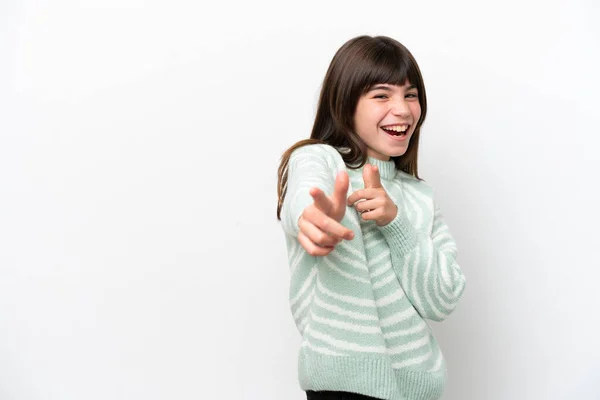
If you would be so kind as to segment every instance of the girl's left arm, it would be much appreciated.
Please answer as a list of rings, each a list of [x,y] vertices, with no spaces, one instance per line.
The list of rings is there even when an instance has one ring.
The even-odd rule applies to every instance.
[[[442,321],[454,310],[464,290],[466,283],[466,279],[456,261],[457,249],[455,242],[449,231],[439,207],[434,204],[434,216],[431,232],[419,232],[410,223],[400,207],[397,215],[393,221],[386,225],[379,227],[390,248],[393,268],[408,298],[422,317],[436,321]]]

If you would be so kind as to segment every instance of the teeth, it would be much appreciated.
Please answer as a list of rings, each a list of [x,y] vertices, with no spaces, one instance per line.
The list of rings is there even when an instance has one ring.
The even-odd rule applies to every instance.
[[[382,129],[398,132],[404,132],[407,130],[408,126],[406,125],[398,125],[394,126],[389,126]]]

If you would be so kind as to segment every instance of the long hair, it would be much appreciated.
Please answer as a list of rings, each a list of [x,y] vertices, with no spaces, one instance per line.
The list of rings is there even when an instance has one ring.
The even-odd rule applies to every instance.
[[[420,129],[425,119],[427,107],[425,88],[420,70],[416,61],[407,48],[394,39],[383,36],[359,36],[348,41],[336,52],[330,64],[323,82],[310,139],[300,140],[283,153],[278,171],[278,192],[277,219],[281,220],[281,210],[287,190],[287,169],[291,155],[297,148],[311,144],[327,144],[344,151],[340,153],[346,165],[350,168],[360,168],[365,164],[368,158],[366,145],[354,130],[354,116],[359,98],[375,84],[390,84],[402,86],[407,80],[417,87],[419,104],[421,108],[421,115],[416,125],[407,150],[404,155],[392,158],[397,168],[419,179],[417,166]]]

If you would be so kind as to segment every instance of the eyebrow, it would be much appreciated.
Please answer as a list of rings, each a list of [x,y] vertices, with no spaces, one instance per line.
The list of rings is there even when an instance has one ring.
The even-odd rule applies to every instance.
[[[370,92],[371,91],[378,90],[393,91],[391,90],[393,89],[386,85],[383,85],[379,84],[381,85],[376,85],[371,87],[368,91]],[[413,89],[417,89],[417,86],[413,84],[413,85],[408,86],[406,89],[406,91]]]

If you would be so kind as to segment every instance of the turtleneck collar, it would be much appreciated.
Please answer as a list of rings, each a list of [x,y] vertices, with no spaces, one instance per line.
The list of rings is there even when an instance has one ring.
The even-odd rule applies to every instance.
[[[368,155],[366,163],[377,166],[379,170],[381,179],[388,180],[393,180],[395,177],[397,172],[395,162],[391,158],[387,161],[380,160]],[[347,148],[336,148],[341,153],[345,153],[350,150]],[[362,173],[364,166],[359,169]]]
[[[391,158],[387,161],[380,160],[369,156],[367,160],[367,163],[378,167],[381,179],[388,180],[393,180],[397,172],[395,162]]]

